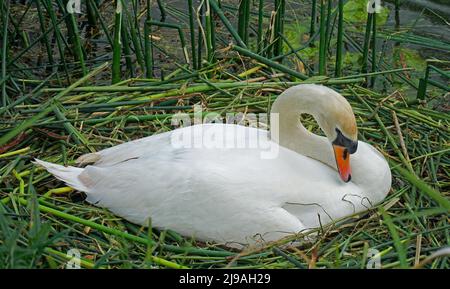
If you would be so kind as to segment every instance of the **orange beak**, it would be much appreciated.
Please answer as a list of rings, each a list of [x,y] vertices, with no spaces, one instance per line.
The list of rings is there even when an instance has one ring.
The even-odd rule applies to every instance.
[[[337,166],[340,177],[344,182],[349,182],[351,179],[350,155],[350,154],[347,148],[345,147],[333,144],[333,148],[335,156]]]

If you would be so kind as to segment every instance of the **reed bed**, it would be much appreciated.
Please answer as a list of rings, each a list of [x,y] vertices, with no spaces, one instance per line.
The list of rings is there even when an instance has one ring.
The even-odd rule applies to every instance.
[[[0,268],[64,268],[71,257],[66,253],[74,247],[81,252],[81,267],[93,268],[366,268],[378,251],[382,268],[450,268],[446,249],[450,245],[449,222],[449,132],[448,95],[449,61],[438,57],[450,52],[450,43],[413,34],[381,24],[375,14],[367,14],[365,23],[355,23],[345,19],[347,1],[311,1],[301,4],[296,1],[219,1],[213,0],[183,1],[178,6],[161,1],[83,1],[82,15],[65,10],[68,1],[32,1],[3,1],[0,8],[2,22],[0,136]],[[321,83],[340,91],[351,103],[358,123],[359,139],[375,146],[389,161],[393,176],[393,186],[387,198],[375,207],[310,232],[303,233],[260,247],[237,251],[216,244],[199,242],[172,231],[137,226],[85,202],[83,194],[68,187],[31,163],[33,157],[70,166],[82,154],[96,151],[131,140],[171,130],[171,117],[178,112],[193,113],[193,105],[200,104],[206,112],[267,112],[279,93],[288,87],[302,83]],[[403,56],[387,54],[401,44],[437,50],[436,59],[428,60],[422,70],[408,66]],[[318,126],[311,117],[302,120],[309,130],[319,133]],[[295,42],[289,37],[292,29],[303,36]],[[353,55],[359,60],[349,64],[346,59]],[[304,23],[304,33],[296,29],[298,23]],[[300,245],[290,245],[292,241],[302,241]]]

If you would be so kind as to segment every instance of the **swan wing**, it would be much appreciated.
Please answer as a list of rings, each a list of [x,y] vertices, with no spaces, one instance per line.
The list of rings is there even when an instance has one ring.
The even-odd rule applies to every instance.
[[[98,152],[85,154],[79,157],[76,162],[79,164],[94,164],[97,166],[108,166],[139,157],[152,152],[157,153],[156,148],[152,145],[159,144],[160,148],[164,148],[163,144],[170,145],[169,141],[171,132],[167,132],[158,134],[131,141],[108,148]]]

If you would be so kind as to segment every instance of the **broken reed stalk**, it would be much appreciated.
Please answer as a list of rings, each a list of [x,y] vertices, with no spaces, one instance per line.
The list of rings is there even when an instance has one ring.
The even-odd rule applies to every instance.
[[[122,0],[117,0],[116,3],[115,15],[114,36],[114,45],[112,49],[113,51],[112,74],[111,83],[114,84],[121,80],[121,61],[122,43],[122,39],[121,34],[123,21],[122,20]]]

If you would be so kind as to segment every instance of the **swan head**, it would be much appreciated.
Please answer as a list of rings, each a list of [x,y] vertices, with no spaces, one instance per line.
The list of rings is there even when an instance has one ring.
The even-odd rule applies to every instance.
[[[341,179],[345,182],[349,182],[351,179],[350,155],[356,152],[358,145],[358,140],[353,140],[344,136],[340,130],[336,127],[337,136],[332,143],[337,168]]]
[[[322,85],[310,84],[301,84],[289,88],[282,93],[277,99],[272,106],[272,112],[276,115],[280,115],[282,118],[279,123],[282,133],[285,137],[281,137],[281,144],[312,158],[322,161],[328,165],[333,166],[333,159],[326,156],[326,153],[315,145],[314,141],[307,141],[303,140],[297,143],[289,141],[289,136],[297,131],[303,137],[310,137],[300,122],[302,129],[298,130],[298,114],[306,113],[313,116],[324,133],[333,148],[335,163],[341,179],[345,182],[349,182],[351,178],[350,155],[356,152],[358,145],[356,120],[352,109],[348,101],[340,94],[332,89]],[[276,130],[275,124],[279,122],[271,121],[271,131]]]
[[[345,182],[349,182],[351,179],[350,155],[356,152],[358,147],[357,132],[357,127],[355,117],[351,107],[347,100],[342,95],[331,89],[324,86],[319,87],[326,96],[326,97],[321,98],[320,105],[317,106],[316,114],[318,123],[332,145],[337,168],[341,179]]]

